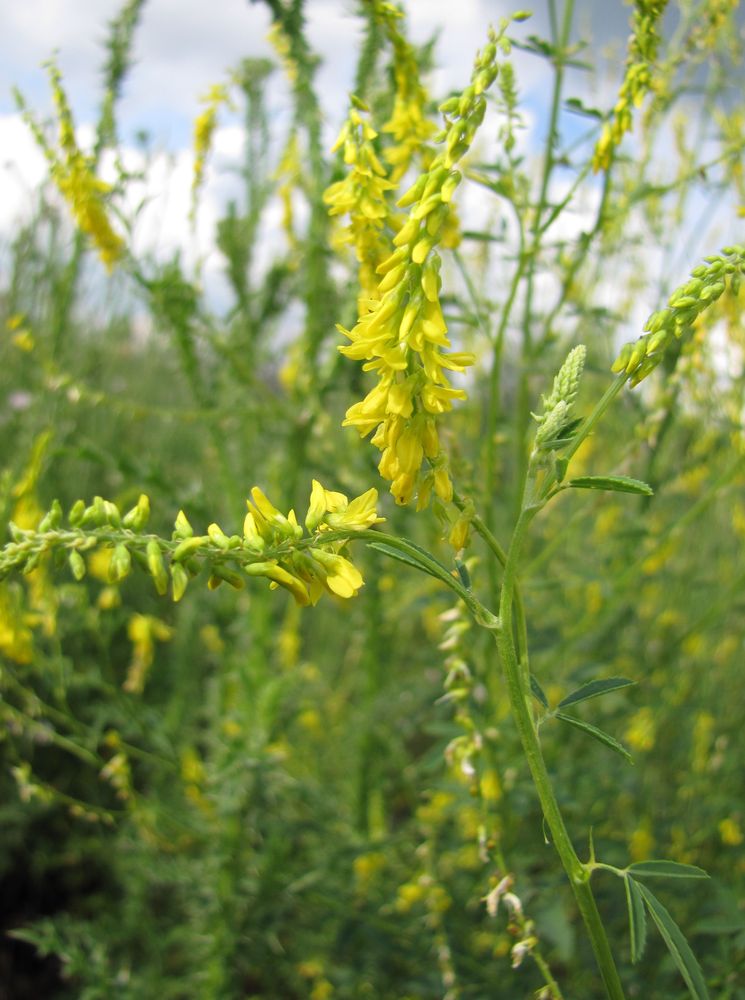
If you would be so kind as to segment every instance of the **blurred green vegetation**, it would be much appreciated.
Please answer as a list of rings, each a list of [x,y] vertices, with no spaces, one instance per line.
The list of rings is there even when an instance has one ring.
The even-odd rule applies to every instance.
[[[504,689],[489,666],[496,652],[437,581],[361,548],[354,554],[367,582],[358,598],[305,609],[258,579],[241,591],[191,586],[179,605],[158,597],[144,574],[110,585],[105,551],[92,553],[82,582],[48,564],[0,583],[0,895],[3,900],[0,997],[318,1000],[530,997],[545,984],[530,958],[514,968],[510,949],[526,930],[502,904],[492,917],[483,899],[509,873],[544,959],[569,999],[599,996],[599,983],[571,895],[547,841]],[[8,247],[0,295],[1,521],[32,528],[56,497],[66,511],[79,497],[106,496],[125,508],[150,495],[154,530],[167,538],[180,508],[200,532],[213,520],[239,531],[250,486],[259,484],[282,510],[304,512],[312,478],[354,497],[380,482],[372,449],[340,421],[367,384],[357,365],[338,356],[336,324],[354,321],[358,262],[337,249],[322,192],[346,167],[323,147],[302,3],[269,0],[285,68],[249,59],[230,76],[233,111],[246,125],[244,191],[217,223],[216,240],[233,301],[219,314],[184,260],[142,257],[106,277],[50,185],[39,192],[36,210]],[[745,738],[742,724],[745,599],[745,337],[741,293],[718,300],[640,388],[624,392],[574,460],[571,474],[622,473],[648,481],[653,498],[569,490],[539,520],[522,575],[534,673],[552,704],[594,677],[625,676],[636,684],[576,710],[628,746],[636,767],[553,719],[540,730],[546,759],[580,856],[591,829],[598,857],[614,865],[662,856],[707,869],[712,881],[665,885],[665,902],[689,936],[714,998],[745,999]],[[452,338],[479,356],[465,401],[442,422],[454,482],[501,539],[511,528],[531,417],[570,345],[586,343],[589,362],[577,409],[585,414],[610,383],[609,369],[628,317],[658,308],[698,261],[679,254],[702,205],[744,205],[741,43],[729,3],[681,3],[677,36],[664,41],[658,86],[639,116],[638,132],[601,176],[588,171],[600,124],[590,111],[583,142],[562,140],[560,120],[550,153],[518,152],[519,81],[493,99],[481,142],[463,170],[482,191],[476,223],[464,206],[462,242],[445,266],[443,302]],[[651,936],[642,962],[629,964],[626,902],[616,880],[598,877],[599,903],[630,997],[675,998],[686,994],[661,941]],[[509,323],[498,331],[519,252],[513,218],[529,223],[540,200],[546,220],[576,180],[578,192],[595,196],[588,224],[543,232]],[[357,90],[379,122],[390,114],[396,89],[392,50],[366,1]],[[116,147],[115,110],[142,4],[129,1],[111,30],[106,93],[94,160]],[[454,566],[449,536],[459,511],[439,501],[421,514],[385,498],[386,530],[412,538]],[[290,135],[275,135],[265,102],[266,84],[289,70]],[[475,535],[463,558],[476,593],[493,594],[494,569]],[[530,24],[512,27],[511,37],[556,67],[559,38],[529,41]],[[266,235],[272,210],[284,197],[286,233]],[[137,218],[111,216],[127,239]],[[414,51],[424,73],[432,56],[427,47]],[[133,178],[118,177],[112,201]]]

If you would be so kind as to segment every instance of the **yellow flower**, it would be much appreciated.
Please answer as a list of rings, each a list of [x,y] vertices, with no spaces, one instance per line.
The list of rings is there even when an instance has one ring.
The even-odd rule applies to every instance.
[[[123,688],[128,692],[138,694],[143,691],[146,678],[154,659],[155,651],[155,640],[162,642],[172,639],[173,630],[158,618],[148,615],[134,614],[129,621],[127,630],[128,636],[133,648],[131,661]]]
[[[354,596],[363,584],[362,576],[353,564],[339,553],[347,539],[332,539],[324,546],[323,534],[331,530],[361,531],[383,520],[376,512],[377,491],[372,489],[351,501],[342,493],[326,490],[319,481],[314,480],[305,525],[319,542],[314,548],[297,547],[293,544],[302,538],[303,532],[292,509],[285,517],[269,500],[260,488],[254,486],[247,504],[249,509],[244,522],[244,546],[247,550],[273,557],[243,564],[244,571],[250,576],[263,576],[270,580],[272,589],[281,586],[290,591],[298,604],[304,606],[317,603],[324,590],[346,598]],[[209,537],[227,551],[233,549],[233,539],[229,539],[220,531],[212,530]]]
[[[27,623],[28,616],[24,615],[19,596],[4,584],[0,584],[0,653],[17,663],[22,664],[31,663],[33,656],[33,634]]]
[[[651,856],[655,843],[648,821],[643,821],[633,833],[630,840],[629,849],[632,861],[637,862],[648,860]]]
[[[273,588],[280,585],[291,592],[297,603],[304,607],[312,603],[306,586],[303,581],[278,564],[275,560],[269,561],[249,564],[246,568],[246,572],[250,575],[267,577],[273,583],[269,585]]]
[[[326,490],[317,480],[313,480],[310,504],[305,523],[309,531],[322,530],[329,528],[336,529],[364,530],[386,520],[376,514],[377,490],[372,488],[350,502],[344,494]]]
[[[745,837],[737,820],[731,817],[727,817],[718,824],[718,827],[722,841],[725,845],[732,846],[738,846],[743,843]]]
[[[313,548],[309,550],[312,556],[323,568],[326,574],[324,582],[330,591],[344,598],[355,596],[360,587],[364,584],[362,576],[355,566],[347,559],[337,554],[329,552],[323,549]]]
[[[633,749],[639,751],[649,751],[654,746],[656,734],[656,727],[652,710],[648,707],[642,707],[632,716],[626,729],[625,738]]]

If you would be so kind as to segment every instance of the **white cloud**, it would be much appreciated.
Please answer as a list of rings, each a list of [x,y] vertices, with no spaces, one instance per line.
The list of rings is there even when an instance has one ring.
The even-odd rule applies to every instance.
[[[4,150],[0,167],[0,236],[9,237],[15,227],[28,218],[33,202],[33,195],[46,174],[47,166],[44,158],[28,128],[18,114],[0,115],[0,149]]]

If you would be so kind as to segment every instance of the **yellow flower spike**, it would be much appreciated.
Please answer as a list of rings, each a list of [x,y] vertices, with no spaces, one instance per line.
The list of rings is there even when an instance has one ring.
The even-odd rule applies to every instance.
[[[660,42],[659,26],[669,0],[647,0],[643,3],[637,3],[632,18],[632,32],[630,36],[625,74],[611,120],[605,123],[595,149],[592,164],[594,172],[608,168],[615,148],[619,145],[625,134],[631,130],[633,124],[632,109],[640,107],[647,93],[653,89],[654,83],[652,71]]]
[[[353,106],[334,146],[334,151],[343,147],[345,164],[351,168],[346,178],[329,186],[323,196],[331,216],[350,215],[349,225],[341,232],[341,242],[353,246],[359,265],[359,278],[363,297],[370,297],[375,291],[375,268],[387,253],[387,246],[381,232],[390,213],[386,195],[395,186],[387,179],[385,169],[376,155],[372,143],[378,133],[361,115],[368,110],[360,101],[352,97]]]
[[[440,260],[435,248],[447,240],[451,246],[458,242],[456,218],[449,204],[462,176],[453,166],[467,152],[487,107],[482,93],[497,76],[496,54],[499,37],[491,32],[489,44],[477,58],[470,86],[442,107],[446,117],[442,139],[447,141],[446,149],[428,161],[428,167],[399,200],[399,207],[410,207],[407,220],[388,218],[396,233],[392,241],[394,252],[379,257],[374,270],[380,277],[374,290],[364,287],[356,326],[342,332],[349,342],[338,349],[349,359],[363,361],[363,371],[375,371],[379,381],[363,400],[349,407],[343,424],[356,427],[362,436],[373,432],[372,442],[382,453],[378,467],[382,476],[392,481],[391,491],[399,505],[408,503],[419,489],[426,493],[433,487],[441,498],[453,495],[444,457],[430,485],[425,485],[427,473],[422,467],[425,456],[432,461],[441,460],[438,437],[432,421],[422,421],[422,414],[437,416],[450,410],[455,400],[465,398],[465,391],[451,388],[444,370],[461,372],[476,359],[470,352],[442,353],[451,347],[440,303]],[[392,5],[373,0],[375,12],[393,43],[399,62],[394,64],[397,94],[393,117],[383,131],[392,131],[391,121],[398,116],[398,128],[406,111],[401,89],[404,85],[404,41],[396,24],[401,15]],[[406,160],[405,143],[388,162],[394,163],[393,178],[398,178],[398,166]]]
[[[192,185],[192,215],[195,210],[198,193],[203,182],[206,163],[207,158],[211,149],[213,138],[217,125],[217,115],[221,106],[231,103],[226,85],[212,85],[201,100],[205,107],[195,120],[193,131],[194,163]]]
[[[104,199],[112,188],[94,174],[93,161],[82,152],[77,143],[73,117],[62,83],[61,74],[54,63],[49,63],[48,70],[57,117],[59,154],[49,147],[40,128],[27,116],[30,125],[49,163],[51,177],[71,211],[80,230],[90,237],[108,271],[121,259],[125,251],[124,240],[112,229]]]

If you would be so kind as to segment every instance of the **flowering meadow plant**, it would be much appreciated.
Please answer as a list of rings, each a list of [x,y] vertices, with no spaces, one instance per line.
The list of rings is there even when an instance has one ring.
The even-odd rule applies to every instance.
[[[42,876],[61,886],[56,902],[10,903],[7,946],[0,957],[16,995],[240,998],[568,997],[745,996],[745,958],[741,689],[743,571],[733,539],[745,538],[745,352],[741,287],[745,256],[735,225],[745,203],[740,23],[734,2],[633,2],[627,49],[602,65],[579,36],[574,0],[547,0],[548,38],[524,10],[486,26],[468,80],[435,99],[428,77],[435,49],[413,41],[402,4],[360,0],[355,9],[362,30],[353,90],[327,143],[303,0],[264,0],[277,62],[247,58],[207,92],[193,130],[192,229],[214,177],[213,148],[223,122],[243,116],[242,196],[228,205],[213,235],[232,305],[222,314],[203,290],[201,266],[134,252],[138,211],[128,193],[148,172],[123,167],[115,116],[145,0],[128,0],[110,28],[101,115],[91,152],[82,148],[61,72],[49,64],[55,118],[50,128],[18,94],[19,108],[50,165],[37,216],[17,237],[2,298],[8,380],[7,411],[1,491],[7,536],[0,552],[0,685],[7,828],[6,898],[32,898]],[[86,309],[86,291],[98,259],[149,328],[144,337],[125,308],[101,325]],[[538,112],[521,93],[521,76],[539,65],[550,99]],[[278,99],[293,110],[284,135],[271,110]],[[694,237],[719,250],[697,264]],[[716,226],[691,221],[703,199]],[[101,178],[106,153],[117,177]]]

